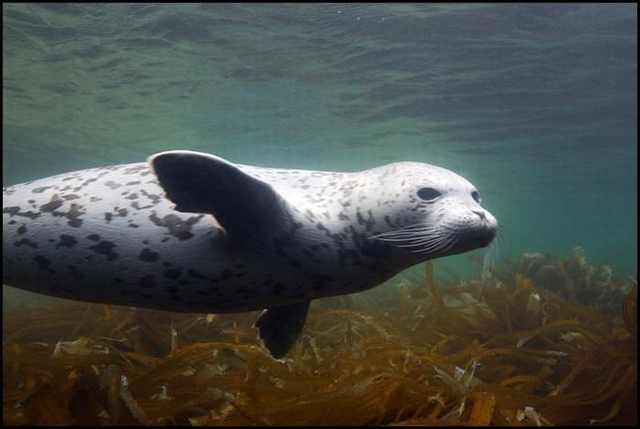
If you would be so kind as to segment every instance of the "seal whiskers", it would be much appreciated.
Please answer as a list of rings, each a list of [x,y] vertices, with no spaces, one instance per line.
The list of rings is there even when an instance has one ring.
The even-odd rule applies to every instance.
[[[451,229],[445,226],[437,227],[420,223],[384,233],[374,235],[371,238],[386,242],[394,247],[409,249],[412,253],[434,255],[447,250],[454,244],[455,238],[451,236]]]

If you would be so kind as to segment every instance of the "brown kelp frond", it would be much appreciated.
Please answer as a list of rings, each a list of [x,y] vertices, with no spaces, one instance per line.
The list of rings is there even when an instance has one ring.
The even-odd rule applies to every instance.
[[[509,268],[476,280],[439,282],[432,262],[426,265],[424,278],[403,277],[399,286],[388,285],[353,297],[337,297],[313,303],[302,337],[284,359],[274,360],[258,344],[253,326],[257,313],[225,315],[181,314],[62,301],[5,312],[3,354],[3,424],[172,425],[541,425],[603,423],[636,425],[637,421],[637,286],[635,279],[615,279],[606,268],[590,266],[578,248],[565,260],[538,254],[525,254]]]

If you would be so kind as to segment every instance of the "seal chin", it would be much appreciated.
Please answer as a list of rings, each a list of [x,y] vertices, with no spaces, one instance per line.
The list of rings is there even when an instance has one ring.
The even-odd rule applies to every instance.
[[[493,241],[496,236],[496,228],[488,225],[483,225],[483,226],[458,232],[455,239],[455,244],[447,254],[448,255],[457,254],[477,249],[486,247]]]

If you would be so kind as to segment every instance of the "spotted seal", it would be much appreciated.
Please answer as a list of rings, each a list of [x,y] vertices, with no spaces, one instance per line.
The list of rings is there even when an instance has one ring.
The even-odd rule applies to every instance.
[[[185,312],[225,313],[265,309],[256,321],[259,337],[274,357],[283,357],[301,333],[311,299],[352,293],[371,288],[415,263],[486,246],[495,238],[497,220],[481,206],[478,191],[466,179],[446,169],[418,162],[399,162],[359,172],[335,172],[266,168],[231,163],[217,156],[191,151],[167,151],[150,156],[147,163],[123,164],[77,171],[3,188],[3,283],[39,293],[72,299]]]

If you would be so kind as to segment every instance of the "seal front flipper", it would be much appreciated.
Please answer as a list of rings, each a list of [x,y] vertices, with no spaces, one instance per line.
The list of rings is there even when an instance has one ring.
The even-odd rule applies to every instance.
[[[270,185],[244,172],[233,164],[221,158],[209,154],[191,151],[177,150],[158,153],[151,156],[148,160],[152,170],[157,177],[169,200],[176,204],[175,210],[182,212],[209,213],[214,215],[216,219],[234,241],[238,242],[250,240],[266,231],[275,229],[286,217],[287,203]]]
[[[277,359],[283,357],[296,341],[302,330],[309,309],[310,301],[300,303],[268,308],[262,312],[255,323],[258,330],[259,337],[273,357]]]

